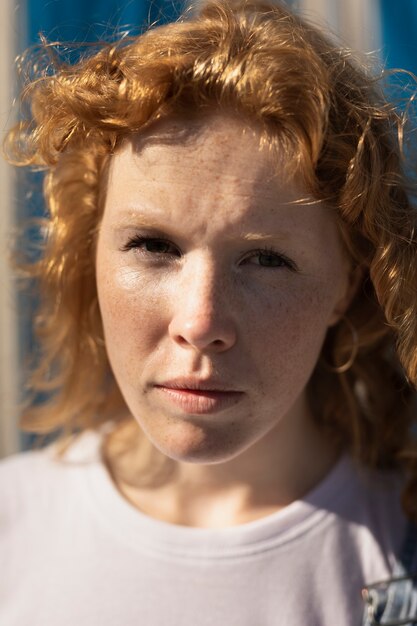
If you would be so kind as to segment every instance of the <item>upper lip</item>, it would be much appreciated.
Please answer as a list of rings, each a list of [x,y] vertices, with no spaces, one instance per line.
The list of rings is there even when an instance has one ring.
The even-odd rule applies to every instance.
[[[228,392],[241,393],[240,390],[233,388],[233,385],[228,385],[214,379],[201,379],[194,377],[178,377],[174,379],[171,379],[156,383],[155,386],[176,389],[185,389],[192,390],[211,391]]]

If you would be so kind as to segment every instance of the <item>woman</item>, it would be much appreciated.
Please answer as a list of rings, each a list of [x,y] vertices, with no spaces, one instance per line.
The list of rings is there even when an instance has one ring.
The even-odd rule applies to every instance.
[[[151,625],[350,625],[416,617],[411,582],[371,586],[413,568],[414,544],[410,520],[415,520],[416,458],[412,435],[411,385],[417,380],[415,211],[407,196],[399,142],[403,120],[379,93],[375,79],[312,27],[278,4],[213,0],[184,20],[102,49],[76,64],[47,68],[26,90],[34,118],[10,133],[7,148],[11,161],[47,168],[45,194],[49,211],[43,257],[30,268],[44,295],[36,326],[44,349],[31,387],[50,396],[22,418],[22,429],[37,433],[61,432],[59,441],[45,449],[17,455],[2,462],[2,598],[0,614],[2,624],[82,625],[146,624]],[[368,585],[366,614],[359,592]]]

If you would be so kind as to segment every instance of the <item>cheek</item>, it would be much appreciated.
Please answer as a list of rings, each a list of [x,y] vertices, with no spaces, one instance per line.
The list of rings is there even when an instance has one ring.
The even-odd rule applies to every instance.
[[[151,353],[155,351],[168,323],[168,313],[166,301],[157,282],[131,268],[111,266],[103,263],[97,267],[97,284],[98,296],[108,356],[114,372],[117,379],[125,371],[132,374],[132,379],[136,377],[138,365]]]
[[[317,362],[327,330],[328,321],[331,315],[333,300],[326,288],[318,285],[301,285],[296,289],[289,289],[282,292],[277,297],[259,302],[257,307],[250,312],[251,322],[247,326],[249,332],[242,342],[247,344],[259,380],[263,382],[265,393],[283,392],[294,393],[294,386],[302,388],[307,382]]]
[[[334,304],[332,294],[327,290],[325,285],[320,285],[316,282],[294,282],[290,284],[282,284],[277,289],[267,291],[265,296],[259,291],[256,298],[250,298],[247,302],[247,308],[250,313],[254,333],[259,333],[259,339],[263,338],[267,343],[278,338],[285,344],[303,344],[302,338],[307,339],[310,335],[313,340],[317,335],[321,336],[326,330]]]

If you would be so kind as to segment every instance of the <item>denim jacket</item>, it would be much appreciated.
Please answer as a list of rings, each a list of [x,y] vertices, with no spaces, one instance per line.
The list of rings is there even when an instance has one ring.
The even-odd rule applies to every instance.
[[[376,582],[365,587],[362,593],[365,604],[362,626],[417,626],[417,527],[409,523],[400,557],[393,570],[392,577],[388,580]]]

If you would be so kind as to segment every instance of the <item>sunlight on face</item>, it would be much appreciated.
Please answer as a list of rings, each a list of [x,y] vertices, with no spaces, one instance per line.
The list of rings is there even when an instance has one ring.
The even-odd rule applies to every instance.
[[[97,286],[107,349],[113,372],[131,413],[155,446],[172,459],[205,463],[221,462],[235,457],[276,427],[290,438],[292,430],[303,428],[309,416],[303,402],[305,387],[316,364],[328,326],[336,322],[346,306],[348,270],[333,215],[322,204],[296,204],[306,191],[278,178],[267,148],[259,149],[259,133],[233,118],[219,116],[203,121],[191,141],[174,140],[176,131],[187,126],[186,122],[164,122],[117,152],[111,165],[105,209],[99,235],[97,253]],[[170,131],[171,141],[157,141],[158,133]]]

